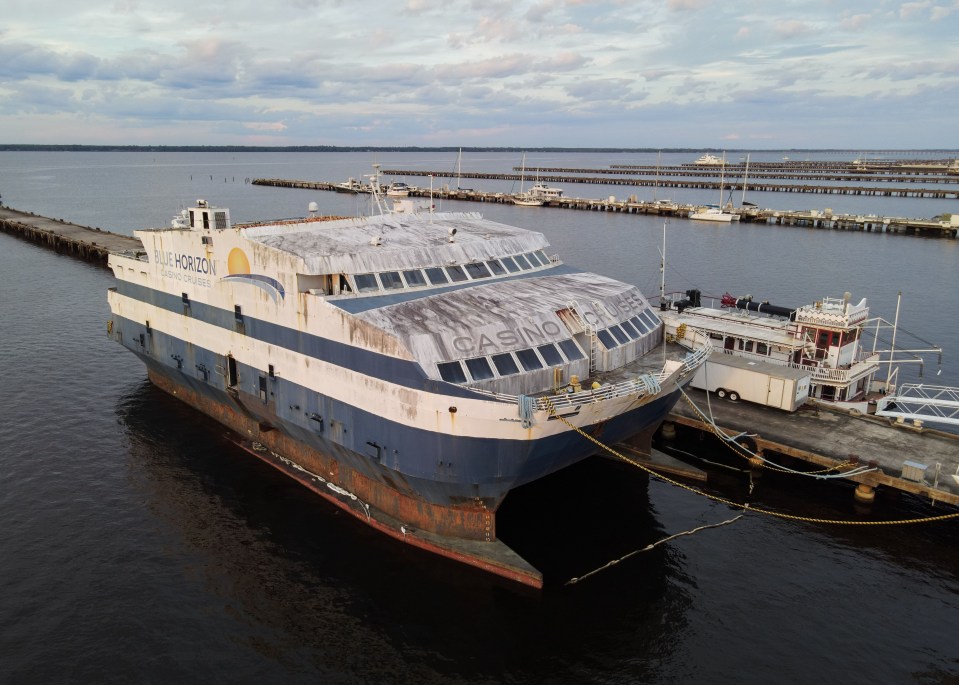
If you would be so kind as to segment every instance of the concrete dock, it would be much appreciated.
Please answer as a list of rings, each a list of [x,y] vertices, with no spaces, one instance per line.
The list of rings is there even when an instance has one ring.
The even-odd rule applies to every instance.
[[[0,230],[46,246],[59,253],[64,253],[106,266],[108,254],[112,251],[139,250],[143,248],[138,238],[113,233],[96,228],[91,228],[16,210],[5,206],[0,206]]]
[[[893,420],[834,409],[820,404],[808,404],[791,413],[742,401],[734,402],[710,396],[708,406],[704,391],[689,390],[689,398],[728,436],[747,434],[746,446],[774,462],[782,463],[786,456],[792,468],[800,461],[813,471],[845,465],[840,471],[865,466],[875,466],[875,471],[850,476],[847,480],[860,484],[856,492],[868,495],[880,486],[921,496],[929,501],[959,506],[959,478],[953,478],[959,471],[959,435],[912,424],[898,424]],[[712,427],[688,402],[680,400],[668,418],[676,430],[702,434],[713,433]]]

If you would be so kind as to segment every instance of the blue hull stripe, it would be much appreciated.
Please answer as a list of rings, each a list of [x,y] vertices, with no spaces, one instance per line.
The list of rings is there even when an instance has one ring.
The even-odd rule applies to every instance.
[[[334,455],[361,473],[433,503],[451,505],[476,496],[498,501],[513,487],[538,479],[598,451],[595,445],[571,430],[535,441],[455,436],[400,424],[305,388],[291,379],[278,377],[267,380],[268,394],[265,402],[258,395],[260,378],[267,373],[238,363],[239,391],[245,410],[256,414],[295,439],[323,453]],[[226,391],[226,379],[212,370],[222,364],[223,356],[154,330],[142,346],[137,342],[144,326],[115,316],[113,335],[154,370],[220,404],[236,407],[236,401]],[[599,437],[606,443],[620,441],[659,424],[679,397],[677,392],[616,417],[605,424]]]
[[[385,381],[406,387],[434,393],[467,398],[490,399],[466,388],[428,378],[418,363],[389,356],[243,315],[243,334],[254,339]],[[184,304],[181,297],[121,280],[116,288],[120,294],[170,312],[188,316],[195,320],[233,332],[238,329],[234,312],[196,301]],[[138,329],[135,334],[147,331],[141,322]]]

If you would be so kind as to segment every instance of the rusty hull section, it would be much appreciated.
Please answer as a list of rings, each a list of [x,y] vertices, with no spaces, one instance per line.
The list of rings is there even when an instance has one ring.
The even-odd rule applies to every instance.
[[[480,504],[447,507],[418,500],[354,470],[342,461],[295,440],[250,414],[241,413],[229,405],[213,400],[150,369],[148,378],[159,388],[201,411],[238,434],[233,441],[245,450],[299,482],[369,525],[403,542],[535,588],[542,588],[542,574],[502,543],[496,540],[495,512]]]

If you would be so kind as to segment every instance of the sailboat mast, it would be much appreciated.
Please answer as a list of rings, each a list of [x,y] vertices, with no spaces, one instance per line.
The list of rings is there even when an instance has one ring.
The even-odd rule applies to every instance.
[[[723,153],[721,171],[721,179],[719,191],[719,206],[721,210],[723,206],[724,173],[725,167],[726,152],[724,151]]]
[[[747,184],[750,155],[747,153],[743,184],[742,196],[742,200],[741,205],[745,207],[745,200]]]

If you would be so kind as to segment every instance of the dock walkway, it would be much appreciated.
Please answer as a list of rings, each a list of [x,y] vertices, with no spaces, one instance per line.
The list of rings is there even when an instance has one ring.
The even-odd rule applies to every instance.
[[[959,435],[927,428],[896,424],[894,420],[836,410],[818,404],[802,406],[797,412],[789,413],[745,402],[732,402],[711,396],[708,409],[705,392],[690,389],[689,396],[708,417],[710,407],[714,422],[730,437],[745,433],[751,436],[757,448],[769,458],[776,453],[797,459],[821,469],[852,461],[862,465],[874,465],[880,470],[852,476],[848,479],[871,488],[882,486],[919,495],[934,502],[959,505],[959,479],[953,477],[959,470]],[[711,432],[710,428],[687,402],[681,400],[667,419],[679,426],[701,432]]]
[[[142,244],[139,239],[94,228],[86,227],[17,210],[0,205],[0,230],[48,246],[57,252],[69,253],[86,260],[106,265],[109,253],[115,251],[142,250]]]

